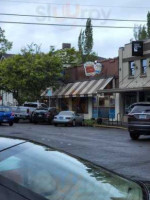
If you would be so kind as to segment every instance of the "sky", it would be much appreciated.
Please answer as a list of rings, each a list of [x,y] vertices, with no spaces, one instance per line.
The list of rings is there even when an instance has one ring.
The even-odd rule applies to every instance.
[[[8,53],[19,53],[21,49],[30,44],[35,43],[41,46],[41,50],[46,53],[50,50],[50,46],[54,46],[56,50],[62,48],[62,43],[71,43],[71,46],[78,49],[78,38],[80,31],[81,31],[81,27],[45,26],[14,24],[1,23],[1,21],[38,23],[51,24],[62,24],[85,25],[87,20],[71,19],[67,19],[49,18],[45,16],[85,18],[112,19],[141,20],[146,20],[146,16],[148,11],[150,11],[150,0],[107,0],[103,1],[99,0],[73,0],[75,1],[67,0],[41,0],[43,1],[35,0],[0,0],[0,27],[5,30],[5,35],[8,40],[13,42],[13,49]],[[118,49],[128,43],[134,38],[133,33],[133,29],[124,29],[122,28],[118,29],[98,28],[93,27],[93,36],[94,44],[93,49],[99,56],[107,58],[112,58],[118,56]],[[118,26],[133,27],[136,25],[145,24],[145,22],[125,22],[97,20],[92,20],[92,24],[98,26]],[[2,13],[11,14],[38,15],[44,16],[45,17],[40,18],[36,17],[27,17],[5,16],[1,15]],[[84,30],[83,26],[82,30]]]

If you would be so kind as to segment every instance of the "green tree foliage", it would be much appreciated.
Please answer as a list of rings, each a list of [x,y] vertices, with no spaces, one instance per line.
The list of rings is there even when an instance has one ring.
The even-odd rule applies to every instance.
[[[147,31],[145,26],[140,25],[140,26],[137,27],[137,25],[134,29],[134,36],[135,40],[145,40],[147,37]]]
[[[147,17],[147,37],[150,38],[150,12],[148,12]]]
[[[40,98],[41,92],[47,88],[48,87],[57,87],[58,82],[60,77],[62,76],[61,74],[62,70],[61,66],[62,66],[61,60],[55,55],[41,53],[40,50],[37,45],[31,45],[24,49],[23,49],[21,54],[17,55],[14,56],[4,60],[0,63],[0,85],[5,91],[13,93],[14,98],[18,101],[19,104],[21,104],[25,101],[34,101]]]
[[[59,50],[58,50],[54,52],[53,51],[53,55],[55,55],[60,58],[61,61],[64,67],[67,66],[65,67],[70,66],[76,66],[81,63],[81,56],[79,52],[74,49],[76,48],[67,48]]]
[[[7,40],[5,36],[5,32],[0,26],[0,57],[2,55],[12,48],[12,43]]]
[[[86,62],[87,61],[95,61],[97,58],[97,56],[95,52],[92,52],[93,44],[93,32],[92,25],[90,17],[88,20],[87,18],[86,26],[85,30],[80,32],[78,39],[78,46],[79,52],[80,54],[82,59],[82,63]]]
[[[86,24],[85,35],[84,50],[85,55],[89,55],[92,51],[93,45],[93,32],[91,20],[92,19],[88,18]]]
[[[145,25],[141,25],[137,26],[137,24],[134,28],[134,36],[135,40],[144,40],[150,38],[150,12],[148,12],[147,17],[147,24]]]

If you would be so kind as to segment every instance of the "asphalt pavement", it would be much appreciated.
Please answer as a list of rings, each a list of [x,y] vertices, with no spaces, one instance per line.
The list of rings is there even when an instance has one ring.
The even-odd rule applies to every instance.
[[[150,137],[142,137],[137,141],[133,141],[129,138],[128,131],[124,130],[116,129],[98,128],[88,127],[65,127],[61,126],[59,127],[55,127],[51,125],[38,125],[27,123],[17,123],[12,127],[5,125],[0,125],[0,136],[8,136],[20,138],[33,140],[70,153],[93,162],[117,173],[128,177],[134,179],[139,180],[150,181]]]

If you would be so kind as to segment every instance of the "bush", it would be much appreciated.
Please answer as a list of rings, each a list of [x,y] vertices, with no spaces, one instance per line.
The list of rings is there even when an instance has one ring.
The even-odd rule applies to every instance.
[[[93,119],[89,119],[91,120],[84,120],[84,125],[87,126],[92,126],[97,122]]]

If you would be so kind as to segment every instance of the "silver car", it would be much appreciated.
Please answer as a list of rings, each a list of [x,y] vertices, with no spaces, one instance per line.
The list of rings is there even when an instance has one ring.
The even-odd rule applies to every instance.
[[[76,112],[70,111],[62,111],[57,115],[55,116],[53,121],[55,126],[59,125],[57,124],[62,124],[76,126],[77,124],[82,126],[84,123],[84,119],[82,115],[78,114],[74,113]]]
[[[17,123],[20,121],[18,120],[30,120],[30,113],[28,108],[21,106],[15,106],[17,107],[13,107],[11,108],[14,114],[14,122]]]

